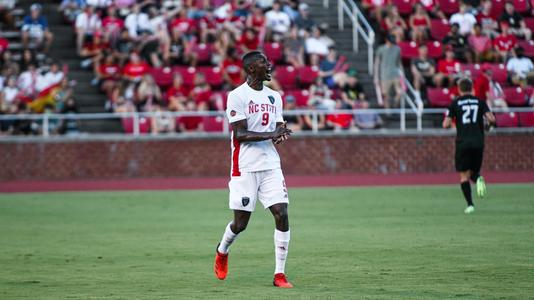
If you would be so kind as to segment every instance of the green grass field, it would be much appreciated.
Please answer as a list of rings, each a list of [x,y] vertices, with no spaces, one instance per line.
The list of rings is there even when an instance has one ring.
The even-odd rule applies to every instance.
[[[295,288],[289,291],[271,287],[274,262],[272,216],[258,206],[249,227],[231,248],[229,276],[226,281],[219,281],[213,276],[212,266],[215,247],[231,215],[227,207],[227,191],[90,192],[84,193],[0,194],[0,299],[357,299],[475,299],[534,299],[534,185],[489,185],[489,198],[475,202],[477,210],[474,215],[463,215],[464,203],[458,186],[312,189],[290,189],[290,218],[292,237],[286,271]]]

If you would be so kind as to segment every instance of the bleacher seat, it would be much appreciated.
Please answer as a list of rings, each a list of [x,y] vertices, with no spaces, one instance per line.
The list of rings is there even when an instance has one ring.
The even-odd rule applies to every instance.
[[[194,67],[180,66],[174,66],[173,68],[173,72],[177,72],[181,74],[183,81],[184,85],[190,87],[194,86],[194,78],[197,71],[198,70]]]
[[[495,115],[497,127],[518,127],[519,125],[519,118],[517,113],[496,113]]]
[[[506,87],[502,89],[505,96],[506,103],[510,106],[522,106],[526,105],[527,100],[526,99],[526,94],[525,90],[520,87]]]
[[[434,107],[448,107],[452,101],[451,95],[449,89],[445,88],[427,88],[427,94],[428,100],[431,106]]]
[[[443,55],[442,43],[438,41],[430,41],[426,43],[428,50],[428,55],[429,57],[434,59],[441,58]]]
[[[519,118],[520,124],[522,127],[534,127],[534,112],[521,112],[517,114],[519,114]]]
[[[169,87],[172,83],[173,79],[173,73],[171,67],[167,67],[159,68],[154,67],[150,69],[150,73],[154,79],[156,83],[160,88],[165,89]]]
[[[534,58],[534,41],[527,41],[521,40],[519,41],[518,42],[518,46],[522,47],[524,50],[525,57],[526,56],[532,58]]]
[[[275,71],[276,73],[276,78],[281,86],[285,89],[294,89],[296,88],[297,80],[297,70],[292,66],[286,66],[280,65],[282,66],[277,66]]]
[[[319,76],[319,68],[316,66],[304,66],[298,69],[298,71],[299,83],[301,87],[306,88],[313,84]]]
[[[212,52],[211,45],[203,43],[199,43],[201,44],[198,44],[193,48],[195,53],[199,56],[197,58],[199,63],[206,63],[210,62],[212,54]]]
[[[410,15],[413,11],[413,6],[414,2],[411,0],[392,0],[392,4],[397,7],[398,11],[401,15],[406,16]]]
[[[461,64],[461,68],[462,72],[468,72],[470,73],[472,78],[474,79],[478,77],[481,73],[481,66],[478,64]]]
[[[447,35],[450,30],[450,25],[448,21],[446,20],[437,19],[433,19],[431,20],[431,24],[430,33],[431,37],[439,41],[442,41],[445,36]]]
[[[529,4],[527,0],[512,0],[514,6],[516,11],[521,14],[527,13],[529,10]]]
[[[401,57],[408,60],[419,57],[418,56],[418,44],[412,41],[402,41],[397,45],[400,47],[401,53]]]
[[[524,20],[526,24],[526,25],[530,30],[534,31],[534,17],[525,17]]]
[[[459,4],[460,0],[439,0],[440,7],[443,12],[448,15],[451,15],[459,11]]]
[[[203,128],[205,132],[222,132],[223,130],[223,124],[225,121],[224,117],[218,116],[205,116],[207,117],[203,117],[202,124],[203,124]]]
[[[285,98],[290,95],[294,97],[295,99],[295,103],[297,107],[307,107],[308,105],[309,95],[309,91],[305,89],[301,89],[299,90],[293,90],[286,92],[283,96],[284,101],[285,103]]]
[[[142,134],[146,134],[150,132],[151,125],[150,122],[150,118],[140,117],[139,120],[139,133]],[[122,122],[123,129],[126,134],[133,134],[134,132],[134,119],[132,118],[124,118],[123,117]]]
[[[199,66],[198,71],[204,74],[208,83],[213,89],[217,89],[221,87],[223,85],[224,81],[221,68],[217,67],[207,66],[204,67],[200,67]]]
[[[281,62],[284,56],[282,44],[274,42],[275,43],[265,43],[263,49],[266,56],[270,61],[275,63],[277,62]]]
[[[507,85],[508,83],[507,78],[508,80],[508,76],[506,68],[504,64],[490,64],[490,67],[492,71],[492,77],[495,81],[500,83],[502,85]]]
[[[495,18],[496,19],[498,19],[502,14],[503,13],[506,0],[493,0],[492,3],[491,16]]]

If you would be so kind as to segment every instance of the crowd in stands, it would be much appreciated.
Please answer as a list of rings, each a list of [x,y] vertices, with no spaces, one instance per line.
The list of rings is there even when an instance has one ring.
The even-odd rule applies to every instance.
[[[42,15],[42,6],[38,4],[32,4],[27,15],[21,15],[17,26],[17,17],[15,13],[16,1],[3,1],[0,10],[0,115],[11,114],[60,113],[71,113],[76,112],[72,89],[73,82],[69,81],[66,68],[51,60],[46,55],[50,48],[53,36],[49,29],[46,17]],[[42,120],[6,120],[0,121],[0,135],[7,134],[41,134],[43,127]],[[54,120],[48,124],[49,133],[71,133],[77,131],[77,123],[67,120]]]
[[[534,41],[531,40],[534,27],[534,1],[524,0],[364,0],[362,4],[370,18],[378,24],[385,39],[384,44],[379,47],[375,61],[375,83],[380,84],[385,106],[398,105],[404,73],[411,81],[418,94],[428,101],[426,104],[433,107],[447,107],[458,93],[455,82],[463,76],[470,76],[474,81],[474,93],[491,107],[506,109],[510,106],[534,106],[534,65],[531,59],[534,55]],[[512,113],[504,117],[514,119],[517,126],[519,120],[517,114]],[[533,126],[532,119],[524,123]]]
[[[265,52],[275,69],[271,87],[282,92],[287,110],[303,108],[321,110],[318,129],[335,129],[378,128],[382,123],[378,115],[370,113],[352,114],[328,114],[331,110],[353,108],[365,109],[369,107],[363,88],[358,82],[356,71],[351,69],[343,56],[338,55],[334,41],[325,34],[326,27],[316,23],[310,15],[310,6],[302,1],[237,0],[229,1],[215,0],[153,1],[94,1],[64,0],[61,9],[65,21],[73,24],[76,34],[76,48],[80,57],[84,58],[81,66],[95,73],[93,82],[107,98],[106,110],[117,112],[155,112],[155,118],[143,120],[142,131],[153,133],[199,131],[214,131],[222,129],[222,120],[215,121],[200,117],[181,117],[173,121],[167,112],[194,111],[224,111],[227,93],[246,80],[240,59],[245,52],[259,49]],[[288,120],[294,131],[312,129],[311,116],[287,116]],[[125,131],[131,130],[131,124],[125,122]]]

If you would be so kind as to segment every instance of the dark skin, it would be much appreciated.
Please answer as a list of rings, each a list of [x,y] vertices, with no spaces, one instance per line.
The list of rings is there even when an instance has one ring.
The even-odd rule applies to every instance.
[[[285,123],[278,122],[275,131],[271,132],[256,132],[248,130],[247,119],[231,123],[232,128],[235,139],[241,143],[246,142],[255,142],[267,140],[272,140],[277,144],[287,140],[292,131],[286,127]],[[260,91],[263,89],[263,82],[266,80],[271,80],[271,65],[263,53],[252,63],[245,67],[247,75],[247,83],[252,89]],[[288,211],[288,205],[285,203],[278,203],[269,207],[275,221],[275,225],[277,230],[285,232],[289,230]],[[234,219],[230,227],[232,231],[237,234],[246,229],[251,216],[251,212],[239,210],[234,210]]]

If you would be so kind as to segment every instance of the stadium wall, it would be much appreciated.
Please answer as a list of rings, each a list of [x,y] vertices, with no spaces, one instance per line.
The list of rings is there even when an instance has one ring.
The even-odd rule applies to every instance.
[[[227,138],[157,139],[152,138],[107,140],[68,140],[58,139],[16,140],[0,140],[0,181],[21,180],[50,180],[83,179],[225,176],[229,175],[230,157],[230,144]],[[353,173],[379,174],[384,173],[410,173],[449,172],[454,171],[453,159],[454,137],[449,135],[360,135],[344,136],[296,137],[278,147],[282,159],[284,172],[291,175],[311,175]],[[534,133],[500,133],[487,137],[486,152],[483,169],[495,171],[521,171],[534,170]]]

